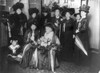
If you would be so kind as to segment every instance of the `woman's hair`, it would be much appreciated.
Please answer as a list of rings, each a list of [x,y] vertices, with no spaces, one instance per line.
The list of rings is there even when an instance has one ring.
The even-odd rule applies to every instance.
[[[29,10],[29,14],[30,16],[34,13],[38,14],[39,12],[40,11],[36,8],[29,8],[28,12]]]

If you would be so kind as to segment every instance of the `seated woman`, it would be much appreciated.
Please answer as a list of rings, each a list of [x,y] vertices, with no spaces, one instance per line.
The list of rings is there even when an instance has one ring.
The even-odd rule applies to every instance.
[[[17,37],[13,37],[11,41],[9,42],[11,43],[8,48],[9,48],[9,52],[8,56],[10,56],[15,59],[19,53],[20,47],[19,43],[18,45],[18,41]]]
[[[39,33],[36,29],[37,27],[35,23],[33,23],[32,25],[31,23],[30,29],[26,31],[25,38],[25,46],[24,46],[22,55],[21,66],[24,68],[32,66],[33,67],[37,67],[37,41]]]
[[[38,42],[40,46],[38,48],[38,68],[41,69],[51,69],[52,71],[53,73],[55,68],[56,67],[58,66],[58,62],[56,56],[56,52],[59,46],[60,46],[60,42],[57,36],[55,35],[53,25],[52,23],[47,23],[45,27],[45,31],[44,36],[41,37],[38,41]]]

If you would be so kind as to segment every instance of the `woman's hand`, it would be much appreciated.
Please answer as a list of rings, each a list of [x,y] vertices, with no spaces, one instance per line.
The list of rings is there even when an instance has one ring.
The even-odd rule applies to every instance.
[[[73,35],[73,38],[75,38],[75,35]]]
[[[78,31],[80,30],[76,30],[76,33],[80,32]]]
[[[37,45],[37,43],[38,42],[34,41],[34,44]]]
[[[53,47],[52,50],[57,50],[57,47]]]

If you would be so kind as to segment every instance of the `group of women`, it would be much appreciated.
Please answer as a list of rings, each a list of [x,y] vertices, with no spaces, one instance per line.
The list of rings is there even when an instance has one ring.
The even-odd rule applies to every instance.
[[[41,13],[41,17],[39,14],[39,10],[36,8],[29,8],[29,13],[30,17],[27,21],[26,15],[22,12],[23,6],[24,8],[23,4],[18,2],[19,3],[14,4],[12,8],[14,13],[10,14],[9,19],[11,30],[12,37],[15,36],[20,36],[22,37],[20,41],[19,39],[20,44],[23,45],[23,49],[22,58],[21,63],[20,61],[22,67],[26,68],[27,67],[39,69],[46,69],[50,70],[50,69],[54,72],[56,67],[59,67],[59,64],[57,58],[59,58],[59,55],[57,55],[57,52],[61,51],[60,55],[61,55],[62,58],[64,58],[64,60],[69,60],[75,57],[75,58],[79,56],[80,54],[79,55],[80,50],[75,46],[74,41],[76,35],[80,38],[83,44],[83,45],[88,52],[88,40],[87,42],[88,36],[88,25],[87,14],[89,10],[89,7],[84,5],[80,7],[80,13],[74,14],[74,8],[64,8],[63,10],[59,7],[55,7],[51,9],[43,7],[43,9]]]

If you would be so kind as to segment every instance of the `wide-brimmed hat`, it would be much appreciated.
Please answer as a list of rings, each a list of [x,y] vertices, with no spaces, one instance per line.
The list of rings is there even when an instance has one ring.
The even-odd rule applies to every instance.
[[[69,12],[71,15],[71,10],[69,8],[65,8],[67,9],[63,10],[62,14],[64,17],[66,13]]]
[[[69,8],[70,13],[71,15],[75,14],[75,9],[73,8]]]
[[[46,6],[47,7],[42,7],[42,12],[46,12],[49,13],[50,12],[50,8]]]
[[[49,27],[54,31],[55,31],[55,27],[53,23],[49,22],[45,24],[45,27]]]
[[[89,12],[90,6],[85,5],[81,5],[83,6],[80,6],[79,11],[83,11],[87,13]]]
[[[12,6],[12,7],[14,10],[15,12],[17,9],[21,9],[21,11],[24,7],[24,4],[19,2],[17,2],[17,3]]]
[[[28,28],[29,28],[33,25],[36,25],[34,26],[38,27],[38,23],[37,20],[33,19],[35,20],[31,19],[28,24]]]
[[[29,15],[32,15],[34,13],[38,14],[39,12],[40,11],[36,8],[29,8]]]

